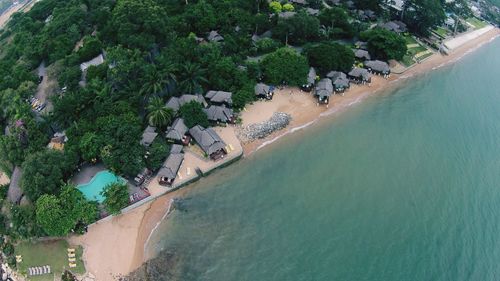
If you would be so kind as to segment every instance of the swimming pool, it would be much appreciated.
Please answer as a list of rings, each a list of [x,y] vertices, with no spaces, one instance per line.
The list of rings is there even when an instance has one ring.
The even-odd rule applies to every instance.
[[[101,195],[102,189],[109,184],[118,182],[123,183],[127,182],[122,178],[117,176],[109,171],[105,170],[97,173],[88,183],[84,184],[78,185],[78,188],[84,195],[88,200],[95,201],[102,203],[105,198]]]

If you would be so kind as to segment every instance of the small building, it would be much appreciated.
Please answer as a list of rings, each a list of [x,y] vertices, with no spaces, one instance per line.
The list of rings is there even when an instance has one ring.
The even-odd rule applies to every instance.
[[[166,138],[168,142],[173,143],[177,143],[185,145],[189,145],[190,137],[186,135],[188,129],[184,122],[185,121],[181,118],[177,118],[168,129],[166,132]]]
[[[312,66],[309,70],[309,72],[307,78],[307,84],[302,85],[301,90],[308,92],[310,92],[313,88],[316,81],[317,75],[317,74],[314,68]]]
[[[184,160],[184,153],[170,153],[170,154],[165,161],[160,169],[158,173],[158,181],[160,185],[167,186],[171,186],[173,183],[182,164]]]
[[[252,42],[255,44],[259,41],[266,38],[272,38],[272,32],[273,31],[269,30],[267,31],[266,31],[260,35],[255,34],[253,35],[252,36]]]
[[[63,132],[56,132],[51,139],[51,140],[48,145],[48,148],[56,150],[62,151],[64,150],[64,146],[68,139],[65,133]]]
[[[407,27],[406,24],[400,21],[391,21],[383,24],[380,24],[379,27],[384,28],[384,29],[398,33],[403,33],[407,31]]]
[[[193,138],[210,159],[215,160],[221,159],[227,154],[226,147],[225,143],[215,131],[211,128],[205,128],[199,125],[195,126],[188,131]]]
[[[371,61],[366,61],[364,64],[366,69],[372,73],[382,75],[385,77],[389,75],[390,73],[390,69],[389,65],[385,62],[378,60],[373,60]]]
[[[213,91],[208,91],[204,98],[208,99],[212,104],[219,105],[226,105],[229,107],[231,107],[233,103],[232,98],[232,94],[231,92],[219,91],[215,91],[211,90]]]
[[[333,93],[333,87],[332,80],[328,78],[324,78],[319,81],[316,86],[315,91],[315,95],[317,96],[319,105],[320,104],[329,104],[329,99],[330,97]]]
[[[177,97],[171,97],[166,104],[166,107],[170,108],[175,111],[178,111],[181,106],[192,101],[195,101],[199,103],[204,107],[206,107],[207,103],[203,96],[199,95],[186,95],[188,94]]]
[[[350,88],[350,84],[349,79],[348,79],[346,74],[342,72],[335,71],[331,71],[326,75],[328,78],[332,80],[333,87],[335,93],[343,93],[348,89]]]
[[[371,83],[371,75],[368,70],[363,68],[358,68],[356,67],[350,71],[347,75],[350,81],[355,82],[355,83],[360,84]]]
[[[267,84],[262,83],[258,83],[254,88],[255,94],[258,98],[269,100],[272,100],[274,93],[274,87],[266,85]]]
[[[370,60],[371,58],[371,57],[368,51],[361,49],[356,49],[355,51],[354,49],[354,54],[357,59],[363,61]]]
[[[361,49],[362,49],[366,50],[368,45],[368,43],[364,41],[356,41],[358,42],[354,42],[356,43],[354,44],[356,48]]]
[[[210,31],[209,35],[207,36],[207,40],[211,42],[220,42],[224,41],[223,35],[222,37],[217,31]]]
[[[139,143],[145,147],[149,147],[154,141],[158,135],[157,131],[156,133],[156,128],[152,126],[148,126],[143,132],[141,141]]]
[[[278,15],[278,17],[284,19],[288,19],[294,17],[296,14],[296,12],[287,11],[285,12],[280,12]]]
[[[211,105],[209,108],[203,109],[207,116],[208,120],[213,122],[220,123],[218,122],[227,123],[231,123],[231,124],[235,123],[235,119],[233,111],[231,108],[228,108],[224,105],[219,106],[215,105]]]
[[[102,64],[103,62],[104,64],[104,57],[102,53],[96,57],[86,62],[81,63],[80,66],[81,71],[84,72],[91,66],[97,66]]]
[[[291,0],[288,2],[295,4],[304,6],[308,4],[309,3],[305,0]]]
[[[19,204],[23,195],[23,193],[20,184],[22,176],[22,170],[20,167],[16,166],[10,178],[10,182],[7,197],[10,202],[14,204]]]
[[[320,10],[316,9],[314,9],[309,7],[305,9],[306,13],[309,15],[314,16],[318,16],[320,12]]]

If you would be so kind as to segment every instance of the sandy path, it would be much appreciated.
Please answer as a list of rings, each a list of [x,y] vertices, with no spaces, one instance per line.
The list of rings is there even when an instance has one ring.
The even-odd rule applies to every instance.
[[[114,276],[127,273],[135,269],[143,262],[144,254],[144,244],[152,231],[167,211],[171,198],[181,196],[189,191],[190,186],[158,198],[153,202],[144,205],[127,213],[96,224],[90,227],[88,232],[85,236],[70,238],[71,242],[86,246],[84,256],[87,268],[100,281],[114,281]],[[315,100],[311,95],[302,93],[296,88],[290,96],[290,89],[278,92],[272,102],[258,102],[247,107],[247,111],[243,113],[244,124],[259,122],[267,119],[276,111],[282,111],[290,113],[293,119],[289,128],[300,127],[316,120],[327,111],[337,113],[344,111],[352,105],[375,93],[380,93],[395,86],[397,82],[456,61],[462,57],[468,52],[481,46],[500,34],[499,29],[494,29],[459,47],[447,56],[436,54],[400,75],[392,75],[390,79],[386,80],[380,77],[374,77],[373,82],[370,87],[353,85],[344,97],[338,95],[331,99],[330,107],[317,106]],[[272,135],[265,139],[244,145],[244,150],[246,155],[251,153],[264,143],[287,133],[292,129],[285,129]],[[329,118],[333,118],[338,114],[331,114]]]
[[[4,185],[9,183],[10,182],[8,177],[2,172],[0,172],[0,185]]]

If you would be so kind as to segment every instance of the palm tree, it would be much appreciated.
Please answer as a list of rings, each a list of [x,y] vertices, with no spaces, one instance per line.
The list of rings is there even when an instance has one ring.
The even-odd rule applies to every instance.
[[[174,113],[172,109],[166,107],[162,99],[158,97],[153,97],[150,101],[147,107],[148,113],[147,117],[150,125],[158,128],[162,128],[171,123]]]
[[[180,86],[183,91],[187,94],[193,94],[201,92],[201,83],[206,83],[207,79],[204,76],[206,71],[198,65],[193,63],[187,63],[180,66]]]
[[[153,96],[159,96],[164,92],[165,88],[170,85],[176,81],[175,70],[175,65],[169,62],[160,62],[160,64],[158,65],[153,64],[146,69],[146,81],[143,85],[140,90],[140,94],[144,97],[145,103]]]

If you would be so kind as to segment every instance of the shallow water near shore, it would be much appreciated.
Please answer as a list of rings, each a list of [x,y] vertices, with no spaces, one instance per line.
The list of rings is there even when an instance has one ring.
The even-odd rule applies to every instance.
[[[196,183],[183,204],[184,211],[175,211],[160,225],[148,244],[148,255],[175,256],[175,261],[166,266],[154,264],[157,274],[171,276],[179,280],[447,280],[498,280],[500,274],[500,132],[500,38],[469,55],[458,62],[413,79],[391,93],[374,96],[355,106],[331,122],[327,120],[278,141],[255,154]]]

